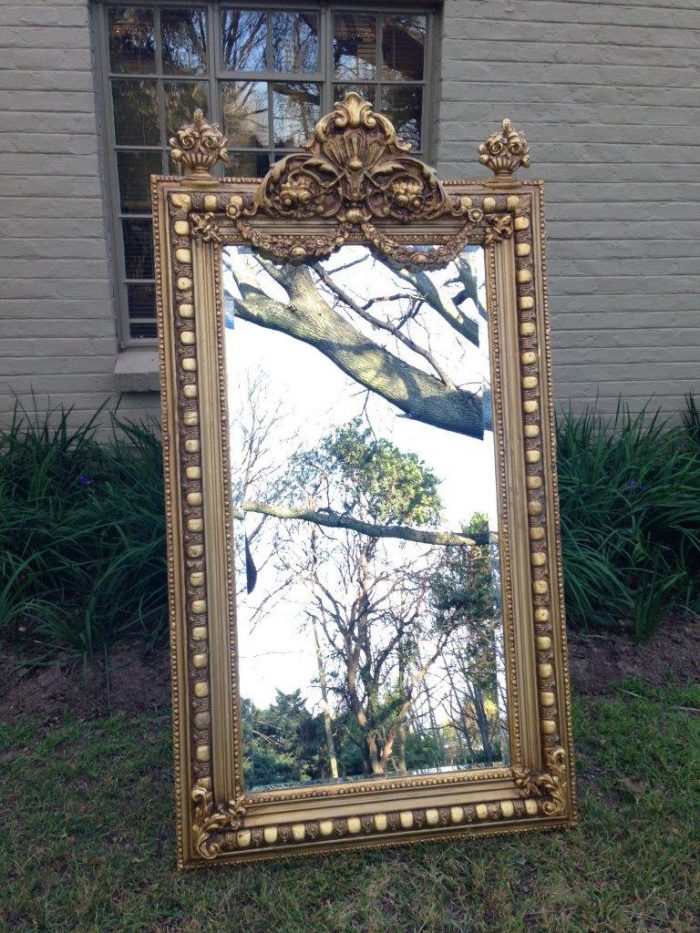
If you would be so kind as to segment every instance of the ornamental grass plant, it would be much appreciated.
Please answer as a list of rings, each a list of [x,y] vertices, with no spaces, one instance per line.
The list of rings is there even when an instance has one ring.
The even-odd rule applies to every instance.
[[[589,409],[576,416],[570,410],[558,420],[557,430],[561,525],[567,616],[570,627],[582,630],[618,627],[628,628],[639,642],[648,638],[667,614],[675,608],[697,611],[700,592],[700,413],[692,396],[688,396],[682,421],[674,426],[647,410],[634,414],[620,401],[614,419],[606,421]]]
[[[111,435],[105,440],[97,440],[97,426],[105,411],[99,410],[86,424],[71,428],[72,410],[57,409],[45,415],[30,414],[17,405],[10,427],[0,434],[0,637],[43,654],[69,650],[84,659],[100,658],[117,642],[140,641],[147,649],[165,640],[167,631],[167,601],[161,443],[155,425],[135,424],[110,414]]]
[[[161,444],[157,424],[134,423],[100,409],[86,424],[72,428],[72,411],[60,408],[44,414],[29,413],[17,405],[11,425],[0,433],[0,639],[41,657],[68,651],[85,661],[107,657],[112,646],[132,641],[149,649],[167,640],[167,597]],[[675,606],[697,612],[700,607],[700,410],[689,396],[681,423],[673,426],[647,411],[634,415],[621,402],[613,421],[605,421],[592,411],[561,416],[558,425],[558,460],[566,598],[569,625],[578,630],[625,628],[638,640],[646,639]],[[97,431],[101,419],[110,418],[108,438]]]

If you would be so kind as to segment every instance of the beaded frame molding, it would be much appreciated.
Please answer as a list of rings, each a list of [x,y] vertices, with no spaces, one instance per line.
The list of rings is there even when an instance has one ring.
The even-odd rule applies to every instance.
[[[577,819],[558,518],[546,281],[542,182],[514,180],[513,171],[529,163],[529,145],[508,120],[480,146],[480,161],[494,173],[489,180],[444,182],[401,141],[390,121],[353,93],[317,123],[312,141],[274,165],[264,180],[214,177],[211,170],[226,157],[226,137],[199,112],[171,141],[172,159],[186,169],[182,177],[152,177],[166,497],[178,854],[180,868],[445,838],[460,833],[498,833],[572,826]],[[245,793],[237,676],[236,635],[229,472],[228,420],[223,348],[222,247],[247,243],[273,259],[299,263],[329,255],[345,243],[366,244],[378,254],[422,268],[446,264],[469,243],[485,247],[492,372],[511,766]]]

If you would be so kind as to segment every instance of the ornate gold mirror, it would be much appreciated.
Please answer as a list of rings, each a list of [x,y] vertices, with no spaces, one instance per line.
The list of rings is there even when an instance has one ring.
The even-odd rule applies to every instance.
[[[514,181],[512,173],[529,159],[527,142],[507,122],[481,146],[481,160],[495,175],[486,182],[443,182],[397,138],[392,124],[353,92],[318,124],[304,152],[282,158],[262,180],[217,178],[210,172],[226,152],[226,139],[200,113],[171,140],[173,159],[187,169],[180,178],[153,178],[167,499],[179,860],[182,867],[437,838],[460,832],[482,833],[572,825],[575,807],[555,482],[541,183]]]

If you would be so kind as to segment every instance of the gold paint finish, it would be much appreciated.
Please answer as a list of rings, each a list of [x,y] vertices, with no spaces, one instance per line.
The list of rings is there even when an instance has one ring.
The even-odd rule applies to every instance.
[[[182,178],[157,178],[153,184],[171,626],[175,771],[179,866],[188,867],[211,861],[243,861],[285,854],[433,838],[447,831],[496,833],[508,829],[571,825],[576,816],[557,514],[548,313],[545,283],[541,182],[513,182],[508,174],[529,161],[527,142],[508,122],[481,147],[481,161],[498,176],[490,181],[444,183],[401,142],[389,121],[352,93],[319,123],[305,151],[282,158],[261,183],[214,177],[210,171],[225,151],[225,138],[200,115],[173,138],[174,158],[191,171]],[[304,787],[246,797],[238,706],[229,493],[224,477],[229,475],[220,255],[223,244],[244,242],[274,258],[303,262],[329,255],[347,240],[366,245],[397,262],[426,267],[445,265],[469,243],[485,246],[493,390],[494,429],[499,495],[499,534],[512,768]],[[351,180],[347,161],[336,155],[351,141],[357,147],[358,177]],[[368,180],[376,168],[383,183],[379,194]],[[313,193],[325,184],[323,202]]]

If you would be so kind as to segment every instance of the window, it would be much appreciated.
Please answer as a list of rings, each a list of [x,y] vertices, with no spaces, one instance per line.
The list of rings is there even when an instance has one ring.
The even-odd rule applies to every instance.
[[[166,0],[162,3],[106,4],[96,7],[107,102],[106,130],[115,227],[115,253],[123,346],[155,340],[155,296],[149,178],[152,173],[171,173],[166,141],[200,106],[210,120],[220,123],[229,140],[232,163],[224,169],[228,175],[263,176],[273,161],[298,148],[311,135],[317,119],[350,90],[355,90],[392,118],[401,136],[425,156],[428,148],[429,110],[428,78],[432,74],[431,47],[435,30],[431,8],[385,6],[353,8],[344,4],[207,3],[188,5]]]

